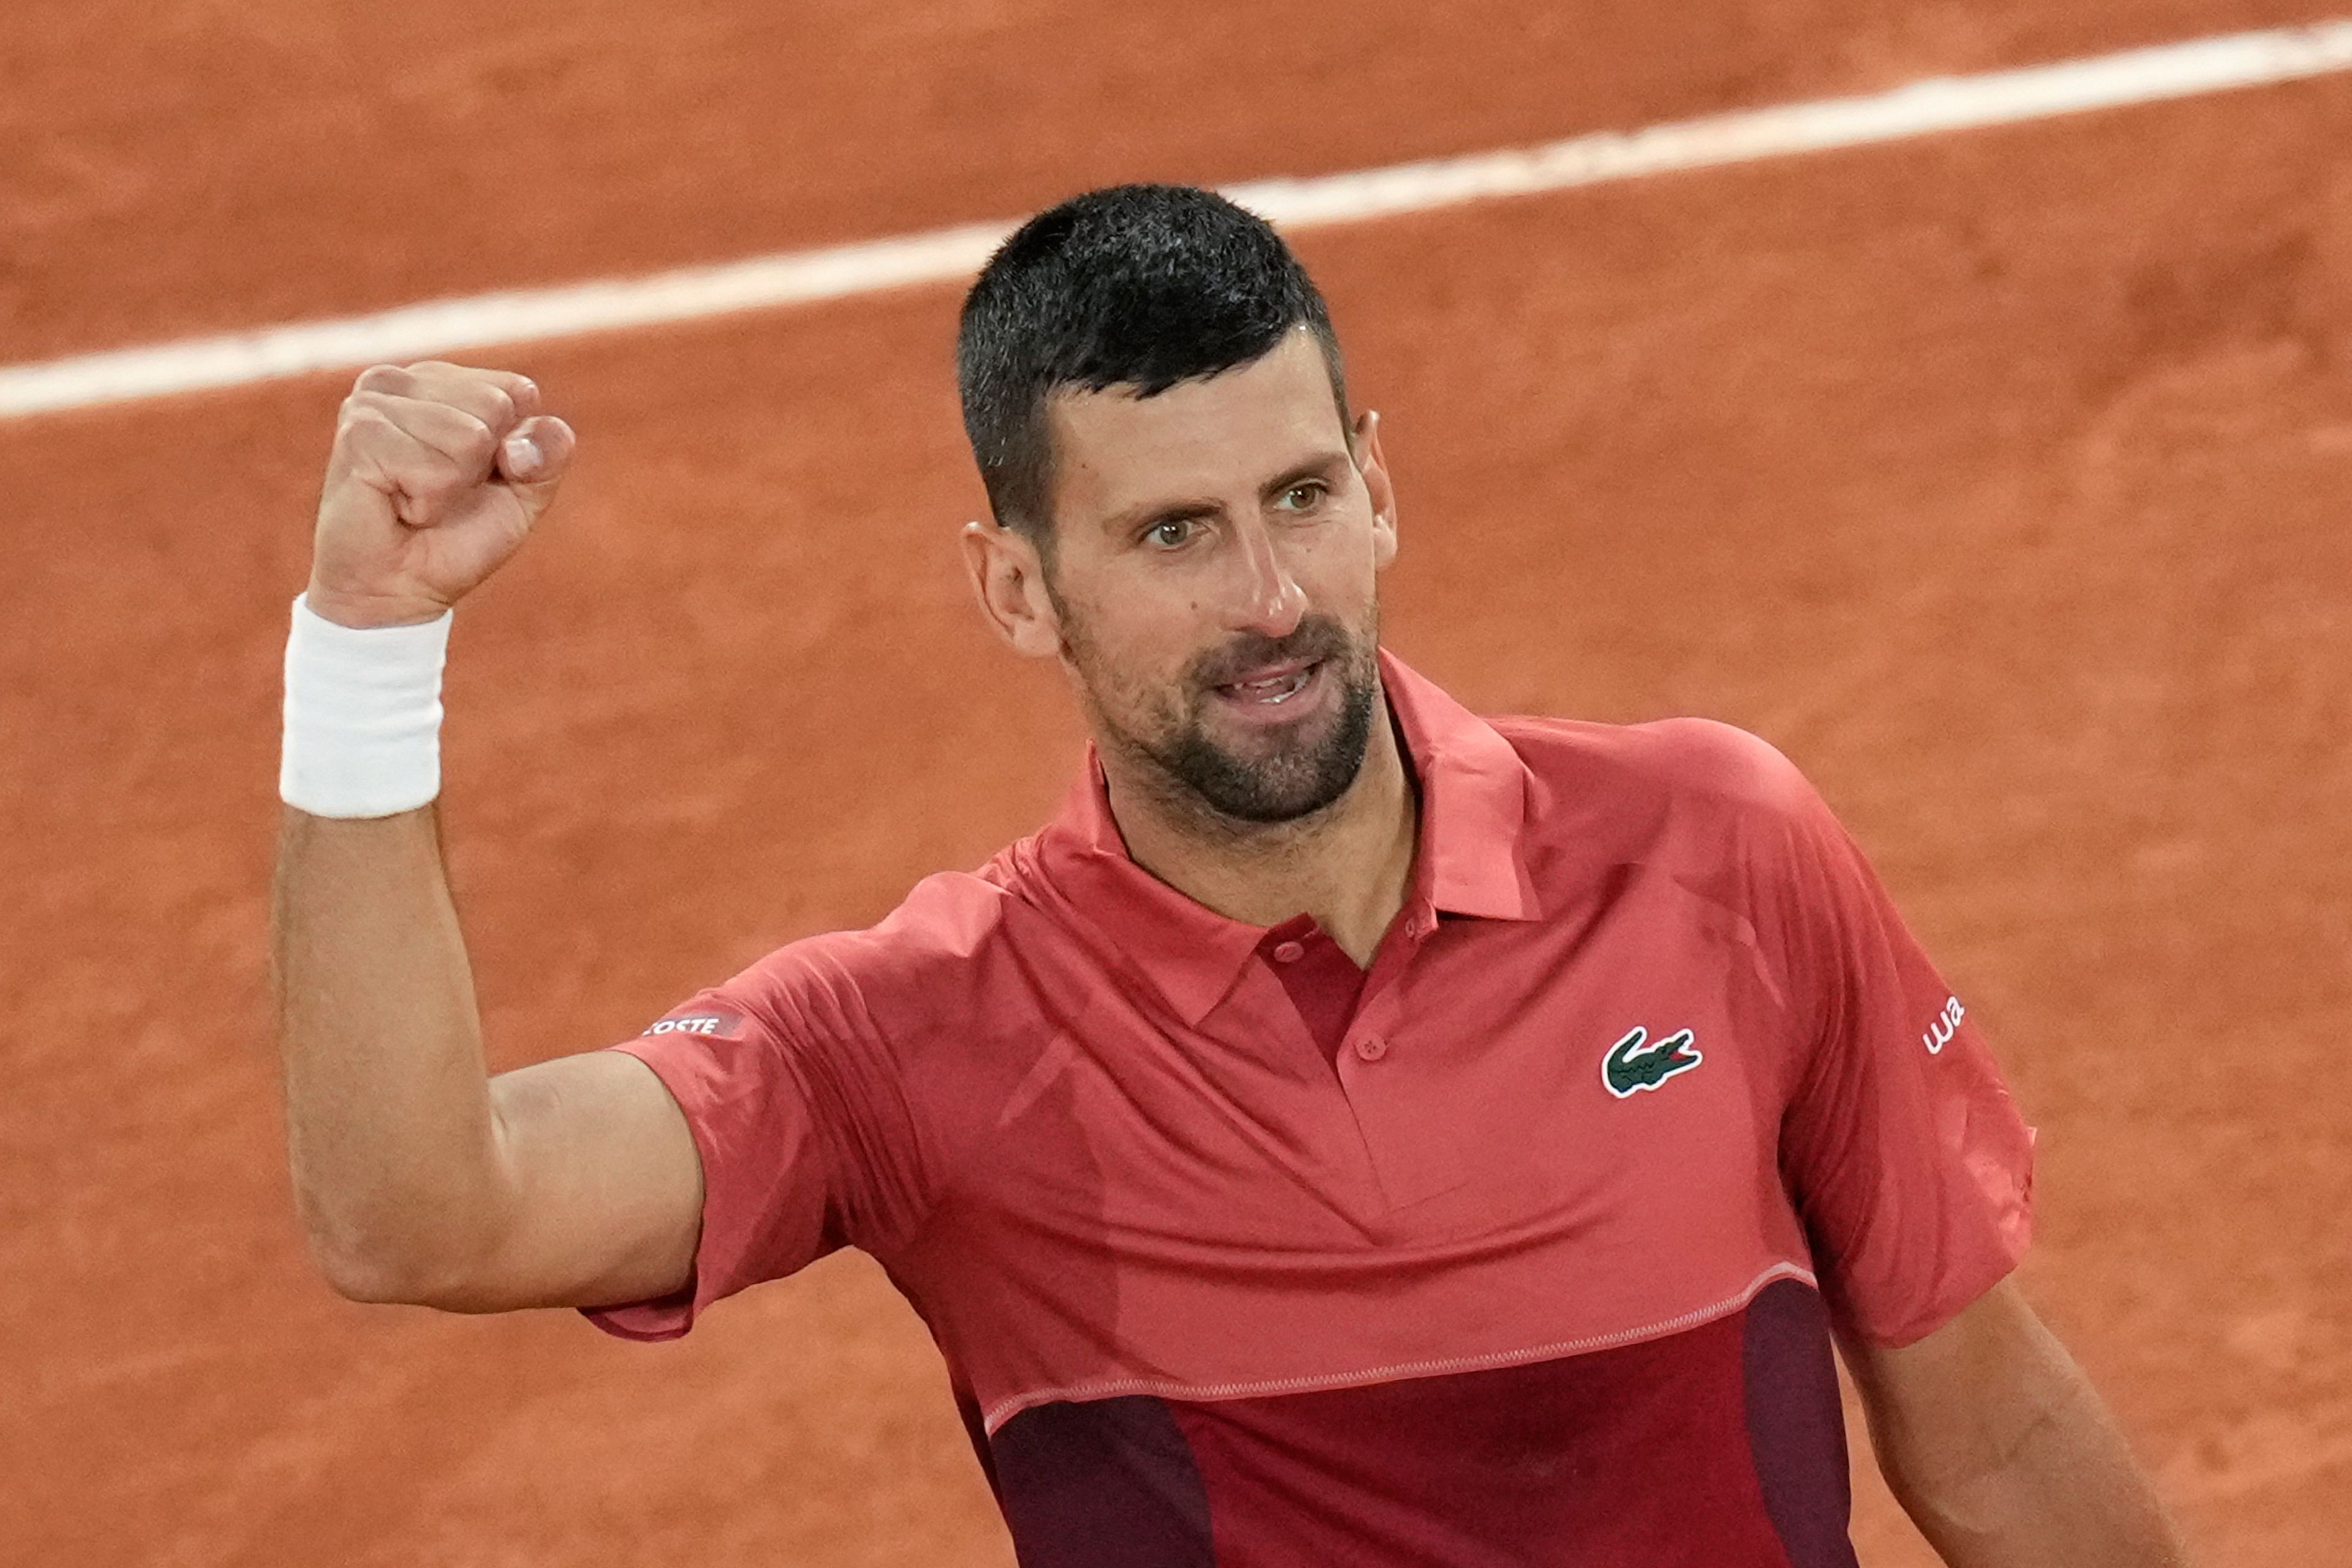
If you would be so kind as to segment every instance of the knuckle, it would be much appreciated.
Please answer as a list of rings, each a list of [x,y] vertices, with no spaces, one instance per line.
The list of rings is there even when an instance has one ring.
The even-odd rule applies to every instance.
[[[458,462],[475,463],[488,459],[495,450],[498,438],[488,424],[471,414],[464,414],[456,436],[456,449],[452,455]]]
[[[345,437],[370,437],[393,427],[393,422],[379,405],[363,395],[356,395],[344,405],[340,422],[341,433]]]
[[[409,373],[398,366],[380,363],[367,368],[354,381],[354,395],[373,393],[383,394],[397,393],[410,382]]]

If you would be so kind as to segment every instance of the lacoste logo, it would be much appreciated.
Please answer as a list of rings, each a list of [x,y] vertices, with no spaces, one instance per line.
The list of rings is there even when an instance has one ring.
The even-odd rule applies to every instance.
[[[1603,1057],[1602,1082],[1612,1096],[1622,1100],[1639,1091],[1654,1089],[1672,1077],[1700,1066],[1705,1058],[1696,1047],[1694,1031],[1685,1028],[1649,1043],[1646,1028],[1637,1026],[1617,1041]]]
[[[656,1022],[645,1031],[646,1036],[657,1036],[675,1033],[705,1036],[732,1036],[737,1020],[732,1016],[719,1013],[672,1016]]]
[[[1958,1026],[1965,1016],[1965,1008],[1956,996],[1950,996],[1937,1017],[1921,1036],[1923,1044],[1931,1055],[1937,1055],[1954,1037]]]

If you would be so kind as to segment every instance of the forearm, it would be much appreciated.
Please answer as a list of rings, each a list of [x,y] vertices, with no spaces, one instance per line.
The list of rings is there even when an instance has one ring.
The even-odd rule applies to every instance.
[[[2189,1560],[2151,1488],[2091,1383],[2054,1338],[2007,1289],[1976,1310],[2011,1316],[2008,1355],[1999,1368],[1954,1365],[1937,1399],[1895,1398],[1895,1389],[1857,1369],[1882,1468],[1898,1499],[1950,1568],[2183,1568]]]
[[[365,1300],[430,1300],[449,1276],[495,1243],[505,1197],[470,971],[443,868],[433,807],[388,817],[338,821],[288,809],[281,835],[274,910],[275,954],[290,1155],[298,1202],[316,1258],[340,1290]]]

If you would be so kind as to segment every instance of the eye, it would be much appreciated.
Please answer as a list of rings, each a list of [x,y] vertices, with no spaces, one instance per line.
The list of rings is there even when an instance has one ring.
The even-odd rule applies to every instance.
[[[1308,480],[1295,485],[1283,491],[1278,503],[1286,510],[1302,511],[1311,510],[1328,494],[1328,486],[1320,480]]]
[[[1192,519],[1167,519],[1150,526],[1143,535],[1144,542],[1161,549],[1174,549],[1188,542],[1198,525]]]

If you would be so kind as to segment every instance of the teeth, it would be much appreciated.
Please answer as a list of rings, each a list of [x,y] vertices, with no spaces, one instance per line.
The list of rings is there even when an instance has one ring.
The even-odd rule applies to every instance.
[[[1286,701],[1302,689],[1312,669],[1303,669],[1262,680],[1236,683],[1232,689],[1256,700],[1272,703]]]

